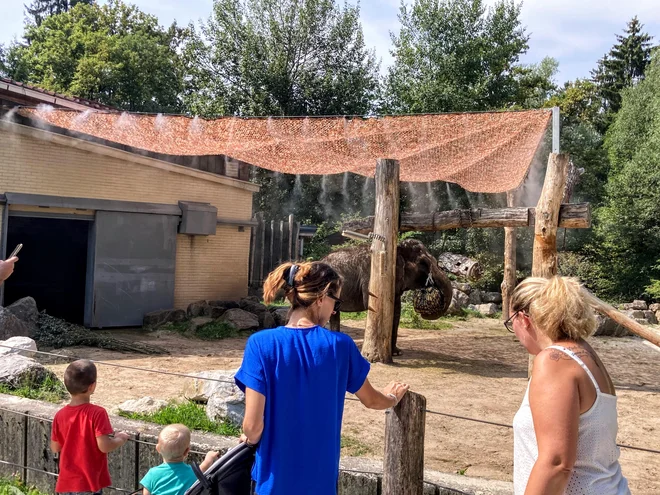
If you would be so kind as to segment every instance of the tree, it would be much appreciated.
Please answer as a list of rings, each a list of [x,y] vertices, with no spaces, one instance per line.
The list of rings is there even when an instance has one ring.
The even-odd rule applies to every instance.
[[[167,30],[159,26],[157,19],[117,0],[112,0],[102,6],[80,3],[65,13],[48,16],[39,26],[28,25],[24,34],[25,43],[13,43],[5,53],[2,68],[8,77],[53,91],[99,101],[105,104],[132,111],[176,111],[180,109],[179,97],[183,82],[183,64],[177,52],[185,40],[186,32],[173,25]]]
[[[635,16],[627,25],[624,35],[616,35],[617,41],[608,54],[598,61],[597,68],[591,72],[593,81],[597,84],[602,101],[603,108],[610,116],[618,111],[621,106],[621,91],[625,88],[632,86],[643,79],[645,70],[649,63],[651,55],[651,43],[652,37],[646,33],[642,32],[643,26]]]
[[[399,17],[401,28],[399,36],[392,35],[394,63],[387,76],[385,106],[389,112],[437,112],[500,109],[519,104],[521,68],[517,65],[520,55],[527,50],[529,37],[519,19],[521,5],[504,0],[487,9],[483,0],[414,0],[410,6],[402,1]]]
[[[332,0],[215,0],[212,15],[186,51],[190,78],[185,96],[187,107],[195,114],[282,115],[313,115],[364,114],[371,110],[378,89],[378,65],[373,52],[366,49],[359,19],[359,8],[346,5],[342,9]]]
[[[32,23],[37,26],[41,25],[44,19],[52,15],[55,15],[67,12],[78,4],[84,4],[91,5],[95,0],[34,0],[29,6],[25,6],[27,12],[32,18],[30,21],[28,18],[28,23]]]
[[[607,134],[605,143],[612,163],[612,170],[606,188],[607,198],[605,206],[597,211],[597,232],[599,243],[597,247],[601,255],[602,289],[613,296],[638,297],[651,282],[659,277],[660,251],[660,164],[660,56],[655,55],[647,69],[645,79],[636,85],[623,91],[621,108]]]

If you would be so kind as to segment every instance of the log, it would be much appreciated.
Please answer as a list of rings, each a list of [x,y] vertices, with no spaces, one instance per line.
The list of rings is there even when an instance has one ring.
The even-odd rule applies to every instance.
[[[543,188],[536,209],[536,215],[535,234],[533,248],[532,276],[549,278],[557,274],[557,233],[559,222],[559,212],[566,182],[569,165],[569,156],[565,154],[550,153]],[[535,356],[529,355],[528,374],[530,378]]]
[[[429,232],[461,228],[517,227],[531,227],[535,225],[536,211],[534,207],[509,207],[497,209],[472,209],[454,210],[423,214],[407,214],[401,215],[399,232],[416,231],[422,231]],[[589,203],[580,203],[578,204],[561,204],[559,216],[559,228],[591,228],[591,212]],[[360,219],[352,220],[344,223],[341,229],[363,233],[372,232],[374,221],[373,216]]]
[[[369,300],[362,353],[369,362],[392,363],[392,348],[391,341],[394,313],[396,258],[398,236],[397,231],[399,216],[399,161],[379,158],[376,169],[376,206],[374,228],[374,237],[371,248],[371,268],[369,286]]]
[[[502,300],[502,317],[505,322],[510,316],[510,303],[511,297],[516,285],[516,267],[517,263],[516,256],[516,232],[514,227],[505,227],[504,266],[504,274],[501,286]],[[507,193],[507,207],[514,207],[514,194],[512,190]]]
[[[383,495],[423,495],[424,475],[424,448],[426,401],[425,397],[413,392],[408,392],[386,417],[383,469]]]
[[[439,267],[445,271],[468,280],[479,280],[482,274],[482,268],[479,262],[466,256],[454,253],[445,252],[440,254],[437,258]]]

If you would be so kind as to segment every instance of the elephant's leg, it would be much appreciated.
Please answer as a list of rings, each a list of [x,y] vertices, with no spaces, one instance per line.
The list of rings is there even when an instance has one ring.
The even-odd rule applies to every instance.
[[[401,313],[401,295],[396,295],[394,303],[394,314],[392,332],[392,338],[391,343],[393,356],[399,356],[403,353],[397,346],[398,330],[400,321]]]
[[[333,313],[329,321],[329,329],[332,331],[340,331],[340,312]]]

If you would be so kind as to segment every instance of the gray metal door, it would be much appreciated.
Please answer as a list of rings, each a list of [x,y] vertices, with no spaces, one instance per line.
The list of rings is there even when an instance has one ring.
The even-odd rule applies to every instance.
[[[152,214],[98,211],[90,237],[90,246],[88,252],[87,292],[86,297],[85,326],[96,328],[142,325],[144,314],[153,311],[172,308],[174,301],[174,285],[177,227],[179,218],[175,216]]]

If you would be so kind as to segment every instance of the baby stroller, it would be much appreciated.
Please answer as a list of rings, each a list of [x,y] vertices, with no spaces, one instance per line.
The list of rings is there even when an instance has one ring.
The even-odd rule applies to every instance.
[[[243,442],[229,450],[210,467],[204,474],[196,463],[191,465],[198,479],[187,491],[185,495],[251,495],[251,470],[254,462],[256,447]]]

